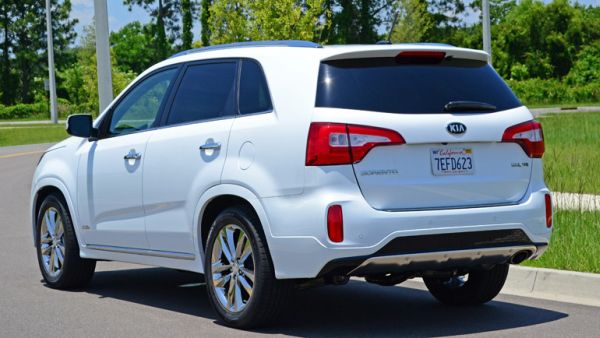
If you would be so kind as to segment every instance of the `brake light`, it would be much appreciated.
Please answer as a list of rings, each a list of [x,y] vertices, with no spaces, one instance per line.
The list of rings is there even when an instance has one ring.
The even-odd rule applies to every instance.
[[[547,228],[551,228],[552,226],[553,219],[552,212],[552,203],[551,196],[550,194],[546,194],[545,197],[545,208],[546,220],[546,224]]]
[[[534,120],[526,122],[509,127],[504,133],[502,138],[502,142],[511,142],[518,143],[529,157],[536,158],[541,158],[545,151],[543,132],[541,124]]]
[[[316,122],[311,124],[308,137],[307,145],[306,166],[334,165],[358,163],[364,158],[371,149],[377,146],[390,145],[398,145],[406,143],[403,138],[399,133],[392,130],[374,127],[342,124],[338,123],[326,123]]]
[[[339,205],[332,205],[328,208],[327,219],[327,224],[328,236],[331,241],[338,243],[343,241],[343,218],[342,207]]]
[[[446,53],[439,51],[403,51],[398,54],[395,58],[397,63],[405,64],[412,63],[416,63],[433,64],[441,62],[445,57]]]

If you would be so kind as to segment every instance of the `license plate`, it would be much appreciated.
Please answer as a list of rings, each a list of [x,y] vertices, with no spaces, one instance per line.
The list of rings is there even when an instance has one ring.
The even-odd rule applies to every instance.
[[[433,175],[438,176],[461,175],[470,175],[474,174],[474,167],[473,152],[471,148],[438,148],[436,149],[431,149],[431,166]]]

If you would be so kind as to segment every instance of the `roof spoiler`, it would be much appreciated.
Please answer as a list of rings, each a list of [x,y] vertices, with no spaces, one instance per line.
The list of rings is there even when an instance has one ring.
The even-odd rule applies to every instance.
[[[488,58],[488,54],[484,51],[464,48],[455,47],[450,45],[442,44],[424,43],[422,44],[402,44],[380,45],[365,45],[360,49],[349,52],[343,52],[326,57],[322,61],[346,59],[369,58],[391,57],[395,57],[402,52],[412,51],[417,52],[444,52],[446,57],[477,60],[487,62]]]

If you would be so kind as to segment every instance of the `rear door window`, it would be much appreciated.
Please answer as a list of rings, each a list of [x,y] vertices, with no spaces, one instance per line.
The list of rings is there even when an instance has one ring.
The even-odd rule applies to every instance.
[[[444,109],[445,105],[453,101],[471,101],[484,103],[496,107],[481,112],[500,111],[521,106],[520,102],[501,78],[486,62],[466,59],[446,59],[436,64],[414,64],[398,63],[395,58],[364,58],[327,61],[321,63],[320,68],[316,101],[316,107],[326,107],[373,111],[389,113],[414,114],[428,114],[447,113]],[[480,112],[465,109],[451,112],[455,113],[465,113]]]
[[[235,85],[237,62],[223,62],[221,63],[211,63],[190,65],[186,69],[173,100],[167,121],[167,125],[206,120],[218,118],[233,114]]]

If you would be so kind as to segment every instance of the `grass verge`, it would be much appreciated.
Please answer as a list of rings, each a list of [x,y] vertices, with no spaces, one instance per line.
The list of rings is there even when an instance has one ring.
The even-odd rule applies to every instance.
[[[13,126],[0,126],[0,146],[22,145],[29,144],[44,143],[57,142],[68,137],[63,124],[57,125],[35,125]]]
[[[555,228],[549,248],[546,252],[539,260],[527,261],[523,265],[538,267],[587,272],[600,273],[600,212],[562,211],[557,211],[554,216]]]
[[[557,107],[561,108],[582,107],[596,106],[600,106],[600,102],[581,102],[577,103],[571,103],[549,104],[524,104],[529,108],[552,108]]]
[[[552,191],[579,193],[600,194],[600,170],[597,169],[600,162],[600,113],[548,114],[537,118],[542,124],[544,132],[546,149],[544,156],[544,163],[545,181]]]

